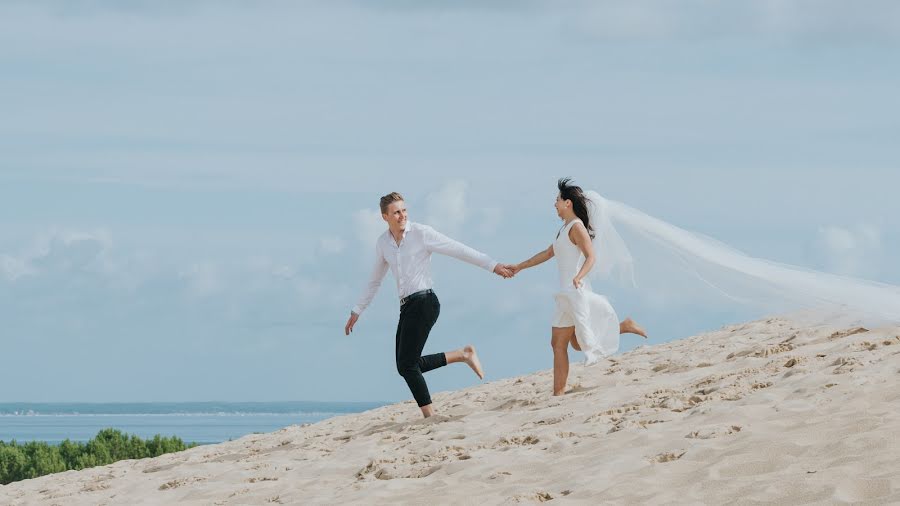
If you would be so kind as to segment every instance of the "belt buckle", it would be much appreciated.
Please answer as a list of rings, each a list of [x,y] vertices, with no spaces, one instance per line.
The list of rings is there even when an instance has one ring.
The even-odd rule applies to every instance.
[[[426,295],[429,293],[431,293],[431,289],[425,289],[427,290],[422,290],[412,293],[405,297],[401,299],[400,304],[401,302],[401,307],[407,303],[413,296],[418,295]]]

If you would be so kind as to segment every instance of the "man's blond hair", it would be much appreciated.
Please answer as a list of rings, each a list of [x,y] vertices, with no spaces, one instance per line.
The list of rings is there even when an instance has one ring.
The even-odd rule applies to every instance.
[[[382,214],[387,214],[388,207],[391,203],[404,200],[403,196],[397,192],[392,192],[380,198],[380,207]]]

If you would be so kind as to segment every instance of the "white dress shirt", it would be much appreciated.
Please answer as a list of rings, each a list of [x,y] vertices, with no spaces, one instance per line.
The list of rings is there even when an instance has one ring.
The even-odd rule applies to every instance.
[[[376,257],[371,276],[364,294],[351,311],[359,316],[370,303],[378,290],[389,267],[396,281],[398,293],[400,299],[419,291],[434,288],[430,269],[432,253],[440,253],[481,267],[492,272],[498,263],[487,255],[477,251],[436,231],[432,227],[408,221],[399,245],[394,239],[389,230],[379,237],[376,243]]]

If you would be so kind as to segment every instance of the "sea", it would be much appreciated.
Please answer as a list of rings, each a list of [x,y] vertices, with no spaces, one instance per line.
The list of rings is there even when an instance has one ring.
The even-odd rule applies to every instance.
[[[57,444],[65,440],[85,442],[95,436],[101,429],[112,428],[144,438],[151,438],[157,434],[168,437],[177,436],[187,443],[212,444],[235,439],[249,434],[272,432],[288,426],[315,423],[332,417],[361,412],[382,406],[387,403],[294,401],[296,402],[206,402],[96,403],[0,403],[0,441],[9,442],[13,440],[19,442],[40,441]]]

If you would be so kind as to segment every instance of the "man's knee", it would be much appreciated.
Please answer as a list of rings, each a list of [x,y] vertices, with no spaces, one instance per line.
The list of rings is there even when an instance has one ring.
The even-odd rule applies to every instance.
[[[397,363],[397,371],[399,375],[405,378],[406,376],[421,374],[418,363]]]

